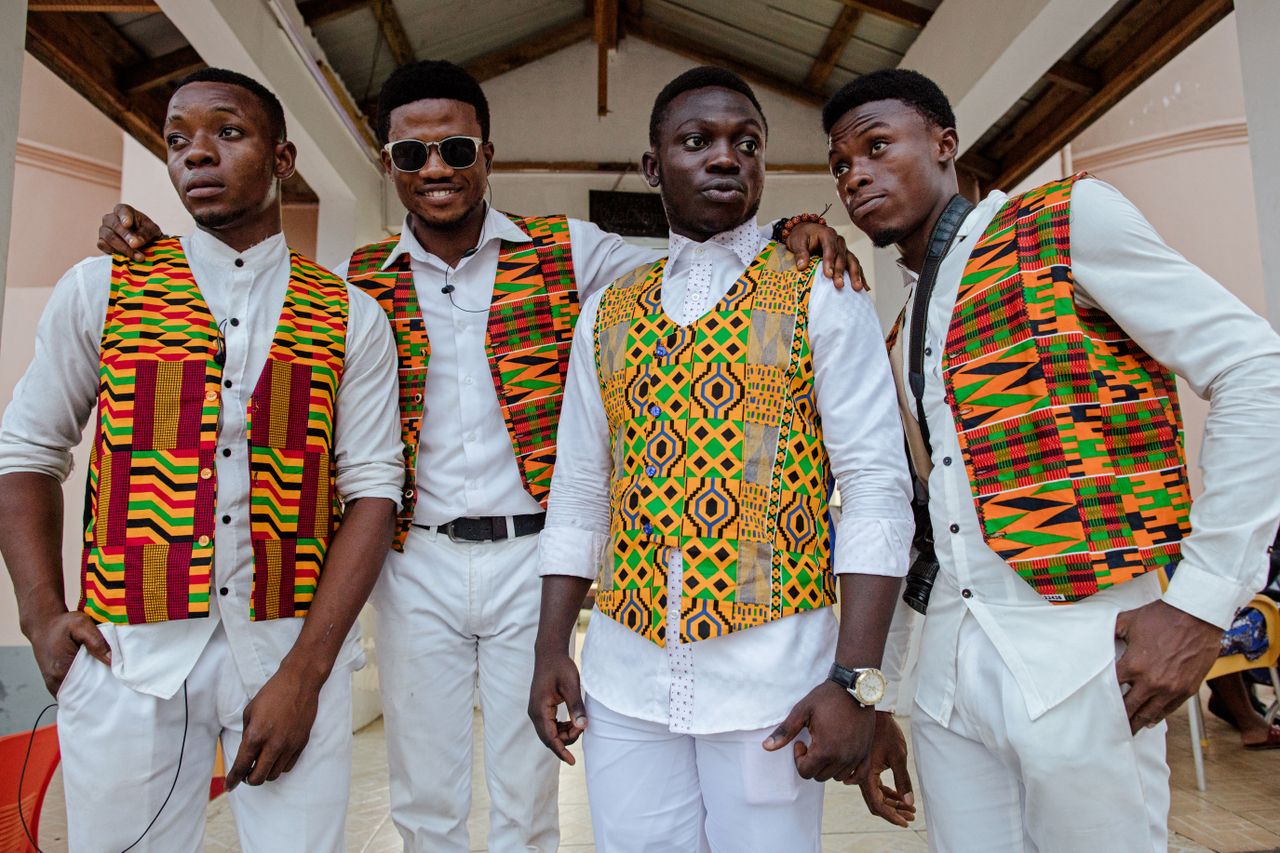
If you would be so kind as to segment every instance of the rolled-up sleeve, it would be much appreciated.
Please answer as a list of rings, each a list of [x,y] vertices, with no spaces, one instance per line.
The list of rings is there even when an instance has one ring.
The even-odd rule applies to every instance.
[[[810,297],[809,330],[815,374],[815,390],[824,443],[840,495],[842,514],[836,532],[833,565],[836,574],[853,573],[905,577],[914,524],[910,506],[910,481],[906,466],[901,421],[892,376],[879,325],[868,295],[836,287],[819,271],[814,280]]]
[[[400,504],[404,479],[404,461],[400,431],[396,350],[392,333],[384,313],[373,298],[357,288],[350,287],[346,358],[337,398],[335,453],[338,493],[347,502],[366,497],[388,498]]]
[[[0,475],[19,472],[42,473],[64,482],[72,470],[72,449],[79,444],[86,424],[96,404],[99,381],[100,346],[110,287],[111,257],[103,256],[88,258],[71,268],[58,282],[37,326],[34,355],[0,421]]]
[[[1280,459],[1276,452],[1276,425],[1280,423],[1280,339],[1269,324],[1207,274],[1166,245],[1138,210],[1115,189],[1095,179],[1077,182],[1072,196],[1071,249],[1078,301],[1102,308],[1146,352],[1186,381],[1193,391],[1210,403],[1199,460],[1204,488],[1190,510],[1191,533],[1182,543],[1182,559],[1166,592],[1165,602],[1225,630],[1237,609],[1265,583],[1268,545],[1272,542],[1280,515]]]
[[[609,522],[609,488],[612,472],[608,425],[597,377],[594,348],[594,327],[602,290],[595,293],[584,302],[574,334],[558,435],[558,454],[548,504],[546,524],[539,541],[538,567],[540,576],[559,575],[594,578],[608,542]]]

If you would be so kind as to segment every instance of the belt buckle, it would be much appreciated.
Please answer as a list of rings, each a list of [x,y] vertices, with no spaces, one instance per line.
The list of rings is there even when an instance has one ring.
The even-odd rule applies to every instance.
[[[454,532],[454,520],[447,523],[441,526],[447,528],[447,534],[451,542],[455,544],[463,544],[470,541],[458,538]]]

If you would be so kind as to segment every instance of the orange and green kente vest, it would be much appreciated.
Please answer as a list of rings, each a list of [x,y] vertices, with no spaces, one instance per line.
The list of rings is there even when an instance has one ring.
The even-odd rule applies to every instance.
[[[677,325],[662,309],[663,260],[645,266],[613,283],[603,294],[594,328],[598,378],[609,426],[613,462],[610,543],[599,570],[597,604],[602,613],[660,646],[666,643],[667,559],[676,548],[683,556],[679,635],[682,643],[710,639],[834,603],[836,589],[831,563],[828,503],[831,479],[815,398],[813,365],[807,326],[812,270],[797,271],[793,256],[770,241],[712,310],[688,326]]]
[[[486,352],[499,404],[524,486],[531,496],[545,507],[556,455],[556,437],[572,335],[579,308],[567,218],[560,216],[523,218],[505,214],[530,237],[527,242],[501,242],[486,333]],[[406,469],[401,513],[398,519],[394,548],[401,551],[413,520],[417,497],[416,470],[430,348],[407,252],[387,264],[400,239],[393,237],[357,249],[350,259],[347,280],[373,296],[389,318],[397,344],[402,438]]]
[[[176,237],[154,242],[141,263],[115,256],[100,351],[98,421],[91,452],[86,495],[81,610],[96,621],[136,624],[207,616],[217,523],[216,472],[222,377],[218,329]],[[291,274],[279,322],[247,411],[250,534],[254,562],[250,617],[253,621],[305,615],[315,594],[328,544],[339,519],[333,452],[336,395],[344,364],[348,307],[345,283],[296,253],[291,253]]]
[[[1079,174],[1008,199],[982,235],[967,261],[950,323],[942,365],[945,387],[986,544],[1044,597],[1056,603],[1073,602],[1179,559],[1180,539],[1189,533],[1190,498],[1176,385],[1173,375],[1148,355],[1105,312],[1077,301],[1070,252],[1071,192]]]

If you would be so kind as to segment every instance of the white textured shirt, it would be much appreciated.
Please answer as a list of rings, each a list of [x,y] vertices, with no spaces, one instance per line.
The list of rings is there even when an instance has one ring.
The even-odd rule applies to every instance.
[[[1280,415],[1280,340],[1268,324],[1215,281],[1165,244],[1133,205],[1108,184],[1093,179],[1076,182],[1071,199],[1070,248],[1077,303],[1104,310],[1144,350],[1211,402],[1200,459],[1204,489],[1191,508],[1191,534],[1182,542],[1182,560],[1164,597],[1169,604],[1225,629],[1239,606],[1264,584],[1268,549],[1280,518],[1280,462],[1275,444]],[[926,322],[924,408],[931,437],[933,469],[929,479],[930,510],[940,568],[924,621],[916,701],[924,711],[944,725],[949,721],[956,684],[956,643],[963,616],[971,612],[1017,680],[1032,719],[1054,707],[1111,664],[1115,657],[1114,622],[1118,613],[1150,602],[1162,596],[1155,571],[1067,606],[1049,604],[984,542],[941,373],[941,360],[961,276],[971,250],[1008,196],[996,191],[970,212],[940,267]],[[913,286],[917,277],[903,268],[905,284]],[[903,328],[910,329],[911,297]],[[908,345],[901,346],[905,376]]]
[[[250,540],[248,439],[245,423],[249,399],[265,364],[282,309],[290,275],[290,255],[282,235],[278,234],[240,253],[205,232],[198,231],[181,241],[201,292],[224,337],[225,354],[216,473],[217,523],[209,617],[136,625],[103,624],[100,628],[112,649],[112,671],[126,686],[167,699],[179,689],[217,626],[222,623],[247,693],[256,694],[292,647],[304,622],[300,617],[249,622],[254,559]],[[34,359],[17,386],[0,426],[0,474],[36,471],[65,481],[71,470],[71,454],[97,404],[101,342],[110,290],[112,258],[101,256],[86,259],[67,272],[58,283],[39,323]],[[404,473],[397,406],[395,349],[390,329],[377,302],[351,287],[344,367],[336,399],[334,448],[338,493],[345,502],[368,497],[399,501]],[[355,664],[361,660],[357,626],[352,627],[337,664]]]
[[[504,422],[485,347],[489,311],[502,241],[527,243],[530,238],[505,215],[489,207],[475,251],[452,268],[422,247],[406,222],[399,241],[382,268],[386,269],[407,253],[430,347],[417,466],[416,524],[439,525],[460,517],[515,515],[541,512],[541,506],[525,489]],[[574,271],[581,299],[641,265],[661,257],[661,251],[633,245],[587,222],[568,220]],[[454,287],[452,294],[441,293],[446,284]],[[336,271],[345,276],[346,264]]]
[[[838,629],[832,607],[813,610],[713,639],[681,645],[676,629],[683,556],[676,551],[668,563],[667,647],[662,648],[595,611],[584,642],[582,679],[585,691],[610,708],[632,717],[668,725],[672,731],[700,734],[764,728],[781,720],[798,700],[824,680],[833,661]],[[814,279],[809,305],[809,335],[815,372],[815,394],[831,469],[842,496],[843,513],[835,538],[834,571],[895,576],[905,575],[912,523],[898,407],[878,324],[868,295],[836,288],[820,271]],[[559,434],[561,445],[574,450],[561,455],[553,478],[547,521],[539,547],[539,574],[594,578],[602,560],[609,559],[609,485],[613,474],[610,435],[594,357],[594,327],[600,296],[585,301],[574,341]],[[663,310],[676,322],[690,324],[714,308],[766,243],[752,221],[700,244],[673,234],[662,285]]]

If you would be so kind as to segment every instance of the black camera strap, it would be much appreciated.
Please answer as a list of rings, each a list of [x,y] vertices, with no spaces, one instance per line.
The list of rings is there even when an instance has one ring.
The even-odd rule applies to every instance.
[[[923,397],[925,385],[924,360],[924,340],[930,301],[940,266],[955,239],[964,220],[973,209],[975,205],[961,194],[955,194],[950,200],[937,221],[930,236],[923,265],[915,289],[911,315],[908,357],[908,383],[915,399],[917,421],[926,452],[932,453],[929,430],[925,415]]]

